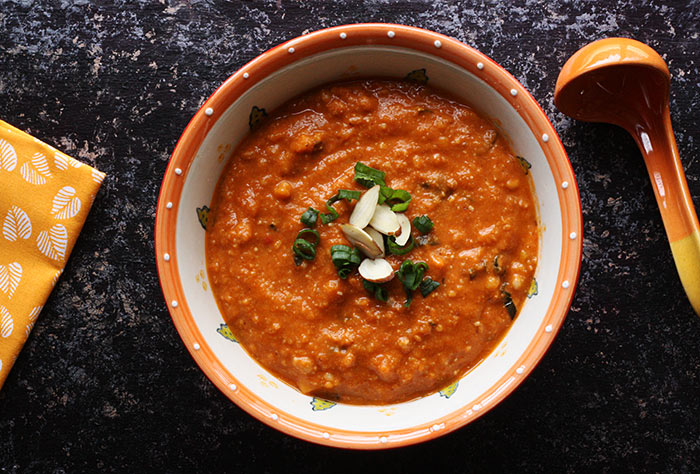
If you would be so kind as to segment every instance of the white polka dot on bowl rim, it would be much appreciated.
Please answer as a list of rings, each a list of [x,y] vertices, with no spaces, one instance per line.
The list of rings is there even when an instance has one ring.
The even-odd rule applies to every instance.
[[[379,439],[380,443],[383,443],[384,444],[388,442],[388,440],[386,436],[381,436]]]
[[[431,428],[431,430],[435,432],[441,430],[442,426],[438,424],[434,424]]]
[[[554,330],[553,329],[552,325],[547,325],[544,330],[546,331],[544,332],[550,333]]]
[[[394,38],[395,36],[395,32],[393,31],[389,31],[388,30],[387,35],[390,38]]]
[[[475,412],[480,410],[481,409],[481,405],[479,404],[475,404],[472,408]]]
[[[276,414],[272,414],[271,417],[271,418],[273,421],[277,421],[279,418],[280,417]]]
[[[569,288],[570,284],[568,280],[564,280],[562,283],[562,288],[566,289]]]
[[[516,369],[516,373],[519,374],[519,375],[524,373],[524,367],[521,366]]]
[[[173,205],[173,203],[172,202],[168,202],[166,205],[166,209],[172,209]]]
[[[542,139],[545,143],[549,141],[549,137],[546,133],[542,135]]]
[[[194,350],[200,350],[201,346],[199,345],[201,344],[195,343],[193,345]]]
[[[208,106],[205,110],[205,115],[210,116],[212,116],[214,112],[213,108],[209,107]]]
[[[170,255],[168,253],[164,253],[163,257],[164,261],[169,262],[170,260]]]
[[[291,54],[293,54],[295,52],[295,48],[293,47],[289,47],[288,49],[288,53]]]
[[[328,432],[324,432],[323,431],[322,436],[324,439],[328,439],[330,438],[330,434]]]
[[[246,73],[243,73],[243,77],[244,79],[248,79],[250,76],[248,72],[244,72]]]
[[[347,38],[347,34],[345,32],[341,32],[339,36],[341,38],[339,39],[345,40]]]
[[[440,47],[441,49],[442,44],[440,40],[435,40],[434,42],[434,46],[439,49]]]
[[[576,232],[571,232],[569,236],[570,239],[572,240],[576,239],[577,235]]]
[[[176,300],[172,300],[171,303],[171,305],[173,308],[177,308],[178,306],[178,302]]]
[[[237,390],[237,386],[233,383],[230,383],[229,385],[229,389],[233,391]]]
[[[561,184],[561,186],[563,189],[567,189],[569,187],[569,183],[567,181],[563,181]]]
[[[482,62],[478,62],[476,66],[479,70],[483,70],[484,68],[484,64]]]
[[[175,168],[175,174],[179,176],[182,175],[182,169],[178,168]]]
[[[510,93],[513,97],[517,96],[517,92],[518,93],[516,89],[512,89],[511,88]]]

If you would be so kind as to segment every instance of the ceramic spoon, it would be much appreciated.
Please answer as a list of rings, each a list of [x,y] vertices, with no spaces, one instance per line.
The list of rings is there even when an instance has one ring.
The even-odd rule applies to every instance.
[[[559,74],[554,95],[555,105],[564,113],[578,120],[610,123],[623,127],[632,135],[643,154],[680,278],[693,309],[700,316],[700,228],[679,156],[671,125],[669,110],[669,95],[670,73],[664,60],[650,47],[637,41],[621,38],[610,38],[594,42],[582,48],[567,61]]]

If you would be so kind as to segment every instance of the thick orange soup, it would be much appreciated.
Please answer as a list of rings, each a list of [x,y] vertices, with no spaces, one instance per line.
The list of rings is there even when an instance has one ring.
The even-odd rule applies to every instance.
[[[307,394],[345,403],[384,404],[405,401],[445,388],[485,357],[504,335],[526,299],[537,264],[539,239],[536,207],[527,161],[514,155],[495,127],[468,107],[422,84],[389,80],[365,80],[326,86],[295,98],[258,123],[233,153],[213,196],[206,235],[207,270],[216,300],[230,329],[249,354],[271,372]]]

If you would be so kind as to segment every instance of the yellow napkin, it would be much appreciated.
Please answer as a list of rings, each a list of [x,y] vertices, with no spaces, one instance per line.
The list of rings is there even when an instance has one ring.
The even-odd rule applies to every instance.
[[[105,174],[77,161],[61,152],[0,120],[0,389],[32,328],[47,298],[61,274]]]

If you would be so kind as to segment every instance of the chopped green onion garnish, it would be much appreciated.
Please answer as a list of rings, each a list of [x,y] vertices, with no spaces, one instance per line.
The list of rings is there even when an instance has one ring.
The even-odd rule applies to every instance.
[[[427,234],[433,229],[434,225],[430,218],[426,215],[415,217],[412,222],[414,227],[418,229],[422,234]]]
[[[391,236],[387,238],[387,248],[390,253],[396,255],[403,255],[409,252],[413,249],[415,244],[413,236],[411,235],[407,243],[403,246],[398,245],[395,240],[395,236]]]
[[[387,186],[381,185],[380,192],[378,200],[378,204],[382,204],[386,202],[391,205],[391,210],[395,212],[402,212],[406,210],[411,199],[411,195],[407,191],[399,189],[395,190]]]
[[[308,241],[309,240],[303,236],[306,234],[310,234],[314,236],[314,240],[309,242],[310,243],[314,246],[317,246],[320,241],[320,236],[317,230],[306,228],[304,229],[303,229],[297,234],[296,239],[303,239]]]
[[[404,190],[399,189],[393,191],[391,196],[386,199],[391,204],[391,210],[395,212],[402,212],[406,210],[411,200],[411,194]]]
[[[361,263],[362,258],[358,249],[343,245],[335,245],[331,247],[331,259],[336,268],[341,279],[346,279],[355,268]]]
[[[300,222],[304,225],[310,228],[314,228],[317,222],[318,214],[319,216],[319,211],[311,207],[310,207],[301,215]]]
[[[416,290],[420,284],[425,273],[428,269],[428,265],[424,262],[413,263],[410,259],[405,259],[397,272],[397,276],[406,288],[412,290]]]
[[[365,280],[363,278],[362,282],[365,289],[369,292],[373,294],[376,299],[382,302],[388,302],[388,291],[383,285]]]
[[[297,238],[294,242],[292,249],[295,255],[295,262],[298,262],[297,265],[302,264],[300,259],[309,260],[314,260],[316,253],[316,247],[317,246],[302,238]]]
[[[430,277],[427,277],[420,283],[419,288],[421,293],[423,297],[427,297],[431,293],[440,286],[440,283],[431,279]]]
[[[428,265],[424,262],[413,263],[409,258],[402,263],[400,268],[396,273],[398,278],[402,283],[407,294],[407,298],[404,304],[405,307],[409,307],[413,297],[413,293],[420,285],[424,275],[428,269]]]
[[[381,171],[372,168],[360,162],[357,162],[354,168],[355,172],[354,180],[363,186],[370,188],[376,185],[385,186],[385,173]]]
[[[394,191],[393,189],[387,186],[383,185],[380,186],[380,191],[378,199],[378,204],[382,204],[388,199],[391,197]]]
[[[357,200],[361,197],[362,193],[361,191],[353,190],[349,190],[341,189],[340,191],[339,189],[337,196],[338,196],[338,200],[345,199],[349,202],[353,200]]]
[[[294,255],[294,261],[297,266],[301,264],[303,260],[314,260],[316,253],[316,247],[320,241],[320,235],[315,229],[305,228],[298,233],[292,247]],[[314,237],[312,241],[307,240],[305,236],[307,233]]]
[[[356,200],[360,198],[362,194],[361,191],[344,190],[342,188],[338,193],[329,199],[325,204],[327,209],[330,212],[321,214],[321,219],[323,224],[327,224],[333,221],[339,217],[338,212],[332,207],[334,203],[342,199],[346,199],[349,203],[354,199]]]

